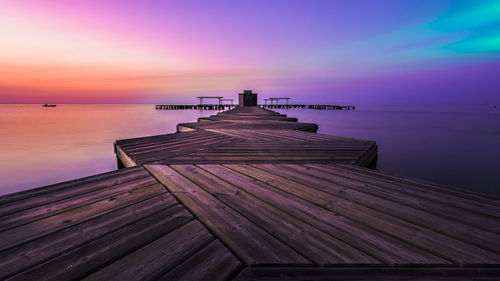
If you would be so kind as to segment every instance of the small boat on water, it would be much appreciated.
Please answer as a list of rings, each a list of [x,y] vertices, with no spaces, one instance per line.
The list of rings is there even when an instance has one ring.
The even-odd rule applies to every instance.
[[[56,107],[56,105],[54,104],[44,104],[43,107]]]

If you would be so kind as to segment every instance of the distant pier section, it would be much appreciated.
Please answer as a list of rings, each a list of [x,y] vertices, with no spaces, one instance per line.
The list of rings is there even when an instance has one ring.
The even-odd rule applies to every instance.
[[[244,104],[251,104],[251,106],[257,106],[262,108],[275,109],[308,109],[331,110],[354,110],[356,106],[350,105],[312,104],[289,104],[290,97],[275,97],[264,99],[264,104],[257,104],[257,94],[252,92],[252,90],[244,90],[244,92],[239,94],[238,99],[238,104],[234,104],[232,99],[226,99],[221,96],[201,96],[196,98],[200,100],[198,104],[158,104],[154,107],[158,110],[226,110],[234,108],[238,106],[244,106]],[[219,101],[216,103],[203,103],[206,99]],[[285,103],[280,104],[280,100],[285,100]]]

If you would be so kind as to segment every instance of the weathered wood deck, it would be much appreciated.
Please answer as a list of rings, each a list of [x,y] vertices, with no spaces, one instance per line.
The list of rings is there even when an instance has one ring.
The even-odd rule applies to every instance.
[[[376,144],[372,141],[316,134],[292,118],[256,107],[238,109],[198,120],[203,126],[189,125],[194,131],[116,141],[115,148],[118,158],[129,168],[0,197],[0,280],[67,280],[71,279],[112,280],[402,280],[498,280],[500,275],[500,199],[369,169],[376,160]]]
[[[128,167],[150,163],[175,164],[193,164],[254,163],[346,163],[364,166],[374,166],[376,162],[377,147],[375,142],[357,139],[310,133],[311,128],[317,129],[317,124],[303,123],[297,122],[297,118],[290,118],[272,111],[253,107],[244,107],[220,113],[215,116],[201,118],[195,123],[179,124],[179,127],[197,128],[180,134],[170,134],[157,136],[116,141],[115,148],[118,157],[124,165]]]
[[[286,116],[273,111],[256,107],[238,107],[232,110],[223,112],[207,118],[200,118],[199,122],[187,123],[182,123],[177,126],[177,132],[184,132],[199,129],[239,129],[255,130],[266,129],[275,130],[279,129],[284,130],[296,130],[310,132],[317,132],[318,126],[313,123],[308,123],[296,122],[297,118],[287,118]]]

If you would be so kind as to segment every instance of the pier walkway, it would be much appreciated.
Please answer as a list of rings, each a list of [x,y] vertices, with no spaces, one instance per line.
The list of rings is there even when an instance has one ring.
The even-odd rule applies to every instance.
[[[123,169],[76,180],[7,195],[0,197],[0,280],[65,280],[74,279],[97,280],[443,280],[498,280],[500,273],[500,199],[375,170],[378,145],[373,141],[317,134],[317,125],[300,121],[260,107],[238,107],[191,123],[178,124],[178,133],[115,141],[115,152]]]
[[[224,104],[220,103],[218,104],[180,104],[159,104],[155,105],[155,109],[160,110],[188,110],[186,109],[195,110],[221,110],[232,109],[238,106],[234,104]],[[319,105],[303,104],[262,104],[257,106],[259,107],[269,109],[310,109],[333,110],[354,110],[355,106],[328,105],[324,104]]]

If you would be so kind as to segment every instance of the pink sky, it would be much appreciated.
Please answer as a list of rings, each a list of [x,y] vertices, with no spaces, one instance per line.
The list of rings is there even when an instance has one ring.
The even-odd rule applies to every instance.
[[[0,103],[123,103],[192,102],[198,94],[214,94],[232,97],[242,89],[252,89],[266,96],[291,96],[295,101],[411,103],[487,103],[500,102],[498,93],[500,83],[492,80],[491,73],[500,70],[500,35],[494,27],[499,23],[500,1],[480,1],[452,6],[448,1],[424,1],[418,4],[396,1],[303,1],[94,1],[2,0],[0,4]]]

